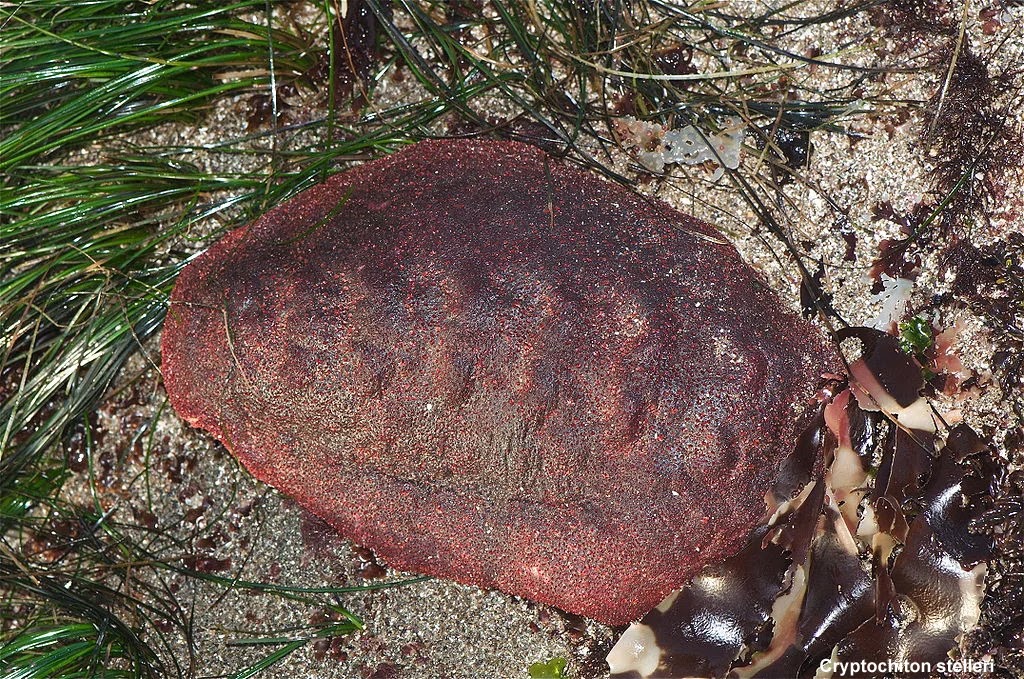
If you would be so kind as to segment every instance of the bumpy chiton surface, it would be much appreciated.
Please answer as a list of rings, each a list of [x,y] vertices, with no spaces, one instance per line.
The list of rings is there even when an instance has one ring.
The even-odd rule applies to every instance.
[[[666,206],[549,158],[533,147],[510,143],[430,141],[331,178],[226,237],[184,269],[174,291],[163,337],[163,375],[174,407],[189,423],[212,432],[259,478],[289,494],[351,539],[376,550],[393,566],[503,590],[614,624],[636,619],[699,570],[739,549],[764,510],[763,497],[795,437],[793,404],[811,393],[822,371],[834,368],[835,358],[814,328],[790,313],[712,228]]]

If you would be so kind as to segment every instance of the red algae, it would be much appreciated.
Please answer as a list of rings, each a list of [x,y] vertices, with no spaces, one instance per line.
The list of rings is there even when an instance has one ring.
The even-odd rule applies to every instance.
[[[764,499],[797,436],[794,405],[812,394],[822,372],[835,370],[838,360],[815,328],[787,310],[713,228],[650,199],[582,172],[521,143],[433,140],[335,176],[228,235],[184,269],[174,290],[163,336],[163,377],[174,407],[185,420],[220,439],[254,475],[291,496],[347,537],[376,551],[394,568],[426,573],[521,595],[614,625],[636,619],[706,566],[737,551],[765,512]]]

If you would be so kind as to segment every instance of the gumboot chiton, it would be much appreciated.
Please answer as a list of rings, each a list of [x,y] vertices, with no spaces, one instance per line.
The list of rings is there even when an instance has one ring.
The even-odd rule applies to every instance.
[[[190,423],[214,433],[256,476],[295,498],[348,537],[379,552],[393,566],[519,594],[615,625],[637,618],[705,566],[738,550],[764,511],[763,497],[795,437],[793,404],[811,393],[822,371],[834,368],[835,357],[814,328],[789,312],[712,228],[655,201],[565,165],[528,145],[495,142],[430,141],[330,178],[226,237],[184,269],[174,290],[163,336],[163,376],[174,407]]]

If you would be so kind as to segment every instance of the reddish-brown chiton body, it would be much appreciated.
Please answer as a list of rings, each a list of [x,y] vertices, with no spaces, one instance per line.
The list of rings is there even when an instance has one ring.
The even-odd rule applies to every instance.
[[[468,141],[426,142],[331,178],[228,235],[184,269],[174,291],[163,337],[163,373],[174,407],[189,423],[212,432],[259,478],[292,496],[347,536],[376,550],[395,567],[505,590],[613,624],[635,619],[705,566],[737,550],[764,511],[763,498],[795,435],[794,404],[811,394],[820,374],[836,361],[816,330],[783,306],[710,226],[582,171],[522,144]]]

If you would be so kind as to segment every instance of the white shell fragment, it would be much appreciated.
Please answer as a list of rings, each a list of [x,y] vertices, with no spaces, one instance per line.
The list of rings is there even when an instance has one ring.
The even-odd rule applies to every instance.
[[[699,165],[707,163],[714,168],[711,180],[716,181],[724,175],[725,168],[737,169],[740,164],[742,145],[746,132],[746,127],[740,117],[731,117],[726,120],[723,129],[717,134],[706,133],[691,125],[666,131],[661,124],[642,121],[628,116],[615,121],[614,125],[624,148],[635,151],[637,159],[645,168],[654,173],[662,173],[667,164]]]
[[[868,326],[886,332],[903,318],[909,305],[914,286],[913,281],[902,278],[894,278],[885,273],[881,273],[881,280],[883,287],[882,291],[871,296],[870,301],[872,305],[880,305],[880,311],[876,316],[867,322]]]

